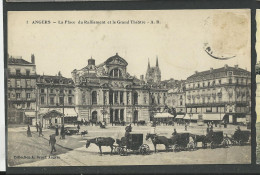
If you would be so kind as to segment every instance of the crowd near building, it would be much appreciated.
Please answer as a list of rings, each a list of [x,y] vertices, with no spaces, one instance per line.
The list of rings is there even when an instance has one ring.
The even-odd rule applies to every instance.
[[[245,121],[250,122],[251,118],[251,73],[237,66],[231,67],[227,65],[221,68],[208,70],[201,72],[196,72],[185,80],[176,80],[172,79],[162,81],[158,57],[156,59],[156,65],[152,67],[149,60],[145,76],[141,75],[139,79],[131,75],[127,71],[128,62],[116,53],[101,63],[97,64],[94,58],[88,59],[87,65],[79,69],[74,69],[71,73],[71,78],[63,77],[61,71],[56,75],[36,75],[35,55],[31,54],[31,63],[21,58],[8,57],[7,87],[8,101],[8,123],[25,123],[34,124],[40,122],[46,126],[79,121],[104,122],[113,124],[122,123],[131,123],[155,121],[163,122],[171,120],[195,122],[202,121],[213,121],[231,123],[236,123]]]

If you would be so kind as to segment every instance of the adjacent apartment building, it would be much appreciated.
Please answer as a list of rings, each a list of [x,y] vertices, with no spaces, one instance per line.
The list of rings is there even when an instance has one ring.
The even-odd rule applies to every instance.
[[[37,78],[35,61],[35,57],[32,53],[30,62],[26,60],[21,57],[15,57],[9,56],[7,62],[7,83],[8,115],[8,123],[31,123],[33,118],[35,117],[36,99],[36,80]]]

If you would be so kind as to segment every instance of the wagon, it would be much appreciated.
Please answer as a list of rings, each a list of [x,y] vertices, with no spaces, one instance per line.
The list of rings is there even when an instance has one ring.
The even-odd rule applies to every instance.
[[[150,150],[149,146],[147,144],[143,144],[143,134],[129,134],[129,139],[128,141],[126,137],[122,137],[121,139],[116,139],[116,141],[117,145],[114,145],[114,151],[122,156],[127,155],[127,151],[130,150],[137,152],[143,155],[149,154]]]
[[[172,137],[172,141],[174,146],[173,150],[177,151],[181,150],[185,150],[186,149],[189,142],[189,139],[190,133],[178,133],[177,135]]]
[[[64,130],[66,135],[71,135],[78,134],[78,129],[75,127],[65,127]]]
[[[206,137],[206,143],[210,143],[210,146],[212,149],[216,147],[222,146],[223,141],[224,139],[223,135],[223,131],[213,131],[212,134],[207,134]]]
[[[232,137],[234,144],[237,144],[242,145],[249,142],[251,133],[250,131],[244,131],[238,130],[236,131],[235,131],[233,136]]]

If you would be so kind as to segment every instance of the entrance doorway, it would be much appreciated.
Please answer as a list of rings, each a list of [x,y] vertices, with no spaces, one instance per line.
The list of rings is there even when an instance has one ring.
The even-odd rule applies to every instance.
[[[93,122],[97,122],[97,111],[93,111],[92,114],[92,120]]]

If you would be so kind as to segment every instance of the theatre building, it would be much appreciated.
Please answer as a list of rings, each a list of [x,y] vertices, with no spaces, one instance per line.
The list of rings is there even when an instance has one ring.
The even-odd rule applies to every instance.
[[[40,122],[46,127],[50,125],[50,124],[55,125],[60,125],[64,122],[65,123],[72,123],[77,120],[78,115],[75,110],[74,84],[73,80],[70,78],[63,77],[59,71],[58,75],[54,76],[46,75],[42,75],[37,78],[37,89],[36,87],[37,95],[37,109],[36,113],[38,117],[34,119],[33,125]]]
[[[211,68],[210,70],[205,71],[201,72],[197,72],[189,77],[187,79],[185,84],[186,88],[186,97],[185,101],[186,109],[186,119],[189,120],[219,121],[224,121],[230,123],[245,122],[246,119],[250,121],[251,101],[251,74],[249,71],[239,68],[237,64],[233,67],[226,65],[224,67],[216,69]],[[203,114],[201,119],[198,114]]]
[[[81,69],[72,71],[72,78],[75,84],[75,107],[79,117],[79,120],[83,119],[89,121],[89,120],[96,121],[105,121],[108,123],[114,123],[123,121],[127,123],[141,121],[149,121],[149,87],[142,81],[136,81],[134,77],[127,72],[128,63],[123,58],[116,54],[97,66],[93,58],[88,60],[88,65],[87,65]]]
[[[35,59],[34,55],[31,55],[31,62],[27,61],[21,57],[14,57],[10,56],[7,60],[7,87],[8,119],[8,123],[18,123],[16,124],[26,123],[30,124],[35,116],[36,98],[35,91],[37,74],[36,76],[36,70]]]

